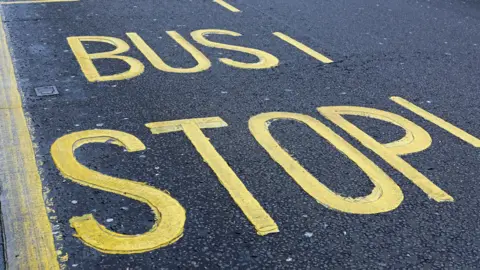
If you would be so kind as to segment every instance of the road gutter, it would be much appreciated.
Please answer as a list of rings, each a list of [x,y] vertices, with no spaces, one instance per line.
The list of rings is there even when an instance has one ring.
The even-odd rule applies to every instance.
[[[8,47],[6,30],[3,24],[3,13],[0,6],[0,176],[1,192],[0,197],[1,213],[4,235],[5,258],[8,269],[59,269],[51,227],[42,193],[42,184],[36,164],[34,150],[26,120],[23,110],[21,97],[17,85],[11,56]]]

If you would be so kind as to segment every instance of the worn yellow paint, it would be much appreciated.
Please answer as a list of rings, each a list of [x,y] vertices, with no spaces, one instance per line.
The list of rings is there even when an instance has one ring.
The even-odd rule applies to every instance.
[[[22,103],[16,81],[11,57],[8,48],[6,34],[0,17],[0,179],[1,189],[0,200],[6,262],[9,269],[59,269],[52,232],[42,192],[42,183],[37,169],[34,150],[29,131],[22,107]]]
[[[197,61],[197,65],[193,67],[189,68],[175,68],[168,65],[164,62],[140,36],[136,33],[127,33],[127,35],[137,47],[145,56],[152,64],[156,68],[165,72],[180,73],[194,73],[204,71],[209,69],[211,65],[210,60],[200,51],[196,48],[179,34],[175,31],[166,31],[166,33],[188,52],[190,53],[193,58]]]
[[[18,1],[14,0],[12,1],[4,1],[0,2],[1,5],[20,4],[29,4],[46,3],[65,2],[76,2],[80,0],[36,0],[26,1],[20,0]]]
[[[214,0],[212,1],[218,4],[231,11],[236,13],[241,12],[240,10],[228,3],[223,0]]]
[[[184,225],[186,218],[185,210],[178,201],[171,197],[168,193],[147,185],[144,183],[113,177],[99,173],[84,166],[77,161],[74,154],[75,149],[90,143],[110,143],[124,147],[127,151],[132,152],[144,150],[145,146],[139,139],[132,135],[124,132],[112,130],[87,130],[69,134],[57,139],[51,147],[51,155],[59,171],[67,178],[79,184],[101,190],[117,194],[147,204],[155,215],[155,223],[149,231],[142,234],[130,235],[118,234],[107,229],[96,221],[92,214],[70,218],[70,224],[76,231],[76,235],[87,245],[105,253],[116,254],[127,254],[147,252],[166,246],[176,241],[183,235]]]
[[[330,107],[321,107],[317,108],[320,113],[328,119],[333,122],[359,141],[366,147],[373,151],[409,179],[422,190],[431,198],[438,202],[451,201],[455,200],[451,196],[429,180],[429,179],[400,157],[402,155],[419,152],[429,147],[432,141],[430,136],[424,129],[405,118],[396,114],[376,109],[370,108],[350,106],[334,106]],[[367,134],[343,117],[341,115],[351,115],[360,116],[378,119],[398,126],[405,130],[407,135],[398,141],[384,145]]]
[[[223,158],[216,150],[209,140],[200,129],[205,128],[213,128],[226,127],[228,124],[218,117],[210,117],[208,118],[200,118],[150,123],[146,124],[153,134],[157,134],[180,131],[183,131],[205,161],[215,173],[219,179],[220,183],[224,186],[239,207],[254,226],[259,235],[264,235],[272,233],[279,232],[278,226],[275,222],[259,203],[248,190],[242,182]]]
[[[480,147],[480,139],[476,138],[477,137],[471,135],[465,131],[442,119],[432,114],[427,111],[404,99],[400,97],[391,97],[390,99],[405,108],[431,122],[449,132],[453,135],[477,148]]]
[[[235,67],[245,69],[265,69],[272,68],[278,65],[280,61],[276,57],[269,53],[261,50],[239,46],[210,41],[204,37],[212,34],[221,35],[228,35],[236,37],[241,36],[241,34],[233,31],[217,29],[204,29],[200,30],[192,31],[191,35],[194,40],[203,45],[209,47],[237,51],[253,55],[257,57],[259,61],[255,63],[246,63],[237,61],[227,58],[218,58],[223,63]]]
[[[283,40],[297,48],[305,53],[318,60],[324,63],[328,64],[333,62],[334,61],[330,59],[322,54],[299,42],[292,38],[287,35],[280,32],[275,32],[272,34]]]
[[[372,214],[390,211],[395,209],[400,205],[403,200],[403,194],[399,186],[380,168],[358,150],[318,120],[309,116],[295,113],[283,112],[271,112],[269,113],[263,113],[252,117],[249,121],[249,128],[252,134],[259,143],[268,153],[297,183],[306,192],[320,203],[329,208],[344,212],[358,214]],[[332,191],[313,176],[297,161],[285,150],[278,144],[269,131],[269,125],[274,121],[279,120],[292,120],[300,122],[308,126],[324,138],[357,165],[370,179],[375,186],[371,194],[364,197],[354,198],[344,197]]]
[[[130,48],[126,42],[117,38],[105,36],[76,36],[72,37],[68,37],[67,40],[87,80],[91,82],[103,81],[122,80],[129,79],[137,76],[144,72],[144,65],[138,60],[132,57],[120,55],[122,53],[127,52]],[[130,66],[129,70],[120,73],[109,75],[100,75],[93,62],[96,59],[111,59],[120,60],[126,63]],[[116,47],[111,51],[89,54],[81,42],[100,42],[110,44]]]

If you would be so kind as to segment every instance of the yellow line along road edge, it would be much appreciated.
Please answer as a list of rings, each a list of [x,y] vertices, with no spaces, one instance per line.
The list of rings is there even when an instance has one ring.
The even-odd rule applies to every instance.
[[[3,12],[0,7],[0,182],[1,186],[0,201],[2,221],[5,243],[6,264],[8,269],[60,269],[56,254],[51,226],[48,218],[42,191],[42,184],[36,164],[34,151],[26,119],[23,111],[21,97],[18,89],[11,57],[8,47],[6,31],[3,24]]]

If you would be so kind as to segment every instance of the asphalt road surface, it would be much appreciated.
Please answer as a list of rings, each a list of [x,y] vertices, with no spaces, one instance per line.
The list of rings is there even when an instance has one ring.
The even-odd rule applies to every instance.
[[[480,261],[480,175],[480,1],[408,0],[404,1],[234,0],[155,0],[129,1],[123,0],[33,1],[5,0],[1,16],[16,77],[14,89],[22,94],[23,113],[19,116],[29,127],[30,139],[11,150],[16,154],[35,153],[37,171],[21,174],[25,167],[9,163],[1,167],[21,172],[15,189],[7,181],[12,174],[3,174],[1,203],[6,264],[11,269],[416,269],[478,269]],[[3,58],[2,69],[8,70],[8,58]]]

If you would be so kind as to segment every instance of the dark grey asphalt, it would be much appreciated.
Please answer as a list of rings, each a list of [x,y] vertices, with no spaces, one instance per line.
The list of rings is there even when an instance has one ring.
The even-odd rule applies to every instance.
[[[4,254],[5,254],[3,234],[3,226],[0,222],[0,232],[2,232],[2,237],[0,237],[0,269],[5,269],[6,265]]]
[[[477,149],[390,101],[389,96],[401,96],[480,137],[480,5],[479,1],[395,0],[378,1],[368,0],[345,1],[229,0],[243,12],[235,15],[211,1],[159,0],[130,1],[82,0],[80,2],[5,6],[4,10],[20,86],[24,93],[25,108],[32,121],[42,175],[57,216],[54,232],[63,236],[55,244],[70,256],[66,264],[70,269],[347,269],[388,269],[397,268],[440,269],[478,269],[480,257],[479,211],[480,201],[479,170],[480,155]],[[271,159],[250,134],[247,123],[250,116],[271,111],[295,112],[313,116],[332,128],[373,160],[399,184],[405,195],[403,203],[394,211],[376,215],[354,215],[328,210],[310,197]],[[84,245],[76,238],[68,222],[71,217],[91,213],[108,228],[120,233],[136,234],[148,231],[154,222],[149,207],[129,199],[78,185],[60,176],[49,154],[50,145],[58,138],[74,131],[98,128],[99,124],[104,128],[125,131],[139,137],[149,149],[142,152],[127,153],[112,145],[88,145],[76,151],[78,159],[91,168],[106,174],[144,182],[170,192],[188,211],[184,237],[171,246],[140,255],[106,255]],[[66,41],[68,36],[103,35],[127,39],[125,32],[137,32],[171,66],[191,66],[195,62],[164,33],[174,29],[192,42],[189,32],[208,28],[225,29],[243,33],[242,37],[214,37],[218,41],[265,50],[280,58],[280,66],[271,70],[240,70],[221,64],[215,57],[229,57],[241,61],[256,61],[244,54],[195,45],[212,60],[211,70],[196,74],[173,74],[155,70],[134,46],[128,54],[141,60],[146,66],[145,73],[131,80],[101,83],[87,83]],[[317,106],[347,105],[379,108],[402,115],[427,129],[434,142],[428,150],[405,157],[407,161],[455,198],[455,203],[436,203],[400,174],[316,112]],[[182,133],[152,135],[144,124],[150,122],[219,115],[230,127],[204,131],[212,143],[279,226],[280,233],[259,237],[212,172]],[[273,123],[271,130],[277,140],[318,179],[338,193],[354,197],[368,194],[372,188],[369,180],[359,169],[311,130],[299,123],[285,121]],[[402,136],[401,130],[378,121],[351,118],[379,141],[392,141]],[[285,33],[329,56],[335,63],[324,65],[271,35],[277,31]],[[34,87],[56,85],[61,95],[36,98]],[[103,61],[97,66],[105,72],[122,70],[124,66]],[[90,45],[92,51],[106,48]]]

